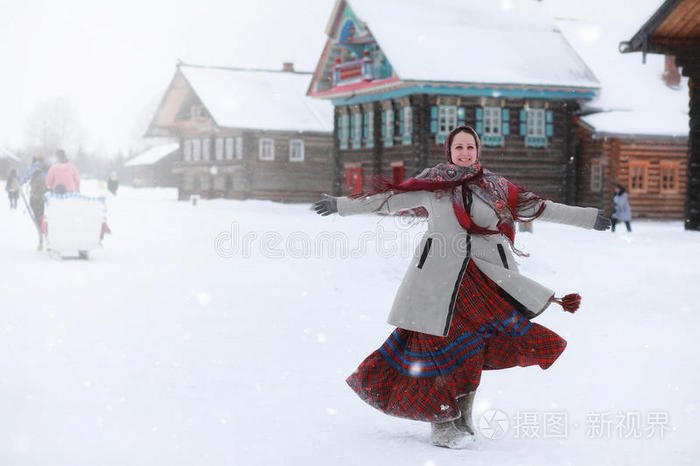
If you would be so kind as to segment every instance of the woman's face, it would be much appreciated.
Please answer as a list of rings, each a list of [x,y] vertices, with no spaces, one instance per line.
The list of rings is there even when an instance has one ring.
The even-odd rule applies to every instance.
[[[456,165],[464,167],[470,167],[477,161],[477,148],[474,136],[467,132],[459,132],[454,137],[451,144],[450,151],[452,162]]]

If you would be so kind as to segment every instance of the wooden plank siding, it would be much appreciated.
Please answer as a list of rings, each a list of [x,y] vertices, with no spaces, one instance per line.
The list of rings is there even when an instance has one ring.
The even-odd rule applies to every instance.
[[[332,189],[332,141],[330,135],[319,133],[300,133],[261,131],[247,132],[245,140],[247,169],[250,176],[250,191],[247,198],[272,200],[283,202],[310,202],[318,200],[323,192],[330,193]],[[275,157],[272,161],[261,160],[259,154],[259,142],[261,138],[274,139]],[[304,161],[290,161],[290,142],[294,139],[304,140]]]
[[[683,219],[687,182],[688,139],[683,137],[603,136],[581,126],[579,130],[580,141],[579,146],[578,175],[579,185],[579,203],[597,207],[604,210],[608,216],[613,212],[612,200],[614,183],[619,183],[627,189],[633,218],[666,219]],[[635,189],[631,182],[630,165],[646,167],[643,189]],[[675,168],[675,189],[663,189],[661,173],[663,165]],[[596,192],[591,189],[592,166],[599,162],[603,168],[602,178],[603,182],[601,191]]]
[[[619,145],[619,155],[616,176],[616,182],[627,187],[629,200],[634,217],[639,218],[666,219],[682,219],[684,212],[684,203],[687,181],[687,161],[688,155],[687,138],[659,138],[651,139],[621,138],[617,140]],[[678,187],[674,192],[664,192],[661,187],[660,174],[660,162],[677,162],[679,170],[676,174]],[[630,163],[641,162],[645,164],[647,169],[646,178],[647,185],[641,190],[633,190],[630,181]]]
[[[210,138],[209,160],[185,161],[183,152],[180,150],[179,160],[175,165],[174,172],[180,175],[179,199],[187,199],[194,193],[207,198],[258,199],[282,202],[311,202],[317,200],[323,192],[332,193],[333,168],[332,163],[332,150],[333,142],[330,135],[324,133],[245,130],[208,134],[197,134],[200,139]],[[243,151],[240,157],[233,160],[215,160],[214,140],[217,138],[242,137]],[[274,143],[274,160],[260,160],[260,138],[272,139]],[[304,144],[304,161],[290,161],[290,142],[294,139],[301,139]]]
[[[578,107],[576,103],[562,100],[558,101],[538,102],[542,107],[553,111],[554,134],[548,138],[548,145],[542,148],[526,147],[524,137],[520,133],[520,111],[526,103],[524,99],[498,99],[509,111],[510,134],[504,137],[504,145],[500,147],[483,147],[482,164],[491,171],[507,177],[516,183],[521,184],[543,196],[558,202],[573,202],[571,191],[575,197],[575,189],[569,189],[570,180],[569,171],[575,173],[576,166],[569,167],[569,161],[572,154],[571,112]],[[409,97],[413,118],[411,145],[403,145],[399,123],[398,112],[401,108],[396,101],[392,102],[396,114],[393,146],[385,147],[381,135],[381,111],[383,102],[374,102],[374,148],[367,148],[364,139],[360,148],[353,148],[350,143],[347,149],[339,150],[337,129],[340,125],[340,113],[353,111],[350,107],[342,109],[336,107],[336,147],[335,151],[338,169],[335,180],[339,195],[347,195],[352,191],[346,187],[345,166],[362,166],[363,190],[367,191],[373,189],[373,175],[380,175],[390,180],[392,175],[392,164],[402,162],[406,178],[416,175],[424,169],[446,160],[443,144],[436,144],[435,135],[430,132],[430,108],[437,105],[439,96],[429,95],[414,95]],[[476,97],[462,98],[458,106],[465,108],[465,124],[475,126],[476,108],[483,106],[483,100]]]

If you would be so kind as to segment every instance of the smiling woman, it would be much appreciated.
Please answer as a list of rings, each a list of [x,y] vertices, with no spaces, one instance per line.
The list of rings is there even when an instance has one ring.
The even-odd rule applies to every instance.
[[[515,222],[540,219],[589,229],[606,230],[611,223],[594,208],[573,207],[551,202],[479,166],[481,146],[477,132],[469,126],[459,126],[450,132],[445,143],[446,163],[441,163],[400,184],[379,180],[377,191],[339,198],[327,196],[314,205],[320,215],[337,212],[342,216],[370,212],[388,213],[423,207],[428,213],[428,226],[396,295],[388,320],[396,329],[379,349],[368,356],[346,382],[365,402],[387,414],[432,423],[432,443],[440,447],[465,448],[476,440],[471,414],[475,391],[479,384],[482,371],[520,366],[538,365],[543,369],[549,368],[564,350],[567,342],[551,330],[531,321],[553,302],[561,304],[565,311],[576,312],[582,299],[576,293],[559,299],[554,297],[554,291],[520,274],[513,254],[525,255],[514,247]]]

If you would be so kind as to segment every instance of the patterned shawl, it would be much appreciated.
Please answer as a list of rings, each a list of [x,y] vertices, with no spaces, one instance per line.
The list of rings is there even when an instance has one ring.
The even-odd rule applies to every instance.
[[[477,163],[469,167],[463,167],[451,163],[450,144],[455,134],[465,130],[475,136],[478,150],[477,162],[480,158],[481,148],[477,133],[471,127],[461,126],[451,132],[445,144],[446,155],[449,163],[440,163],[433,167],[426,169],[418,175],[399,184],[394,184],[381,177],[375,178],[375,190],[369,193],[362,193],[351,197],[357,197],[388,192],[392,195],[404,192],[424,190],[435,192],[442,192],[450,195],[455,215],[461,226],[471,234],[484,235],[502,234],[507,238],[514,253],[523,256],[528,255],[514,248],[515,228],[515,221],[530,221],[538,217],[544,209],[543,198],[525,189],[518,187],[506,179],[483,168]],[[493,230],[478,225],[471,219],[466,201],[467,191],[471,191],[494,210],[498,218],[497,229]],[[527,212],[534,212],[526,216],[522,213]]]

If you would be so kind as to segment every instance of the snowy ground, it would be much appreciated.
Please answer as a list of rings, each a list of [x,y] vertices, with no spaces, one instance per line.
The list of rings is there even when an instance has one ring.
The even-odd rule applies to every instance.
[[[23,209],[10,211],[0,202],[0,336],[0,465],[99,465],[401,465],[434,466],[470,464],[489,465],[698,464],[698,436],[700,307],[693,291],[700,281],[700,234],[683,231],[681,223],[633,223],[633,234],[588,231],[544,223],[535,224],[535,234],[520,234],[518,244],[533,257],[519,261],[524,272],[562,293],[577,291],[585,297],[580,312],[573,316],[553,307],[536,320],[568,339],[568,349],[547,372],[535,367],[485,372],[477,395],[475,421],[485,421],[496,413],[506,431],[499,439],[485,423],[478,451],[450,451],[429,445],[429,425],[388,417],[361,402],[343,381],[364,357],[379,346],[392,329],[384,321],[421,226],[409,229],[392,218],[368,216],[318,218],[307,206],[255,201],[202,201],[197,207],[175,200],[175,191],[124,188],[110,202],[110,223],[114,233],[89,261],[53,260],[35,249],[35,235]],[[320,246],[330,233],[337,246],[329,250]]]

